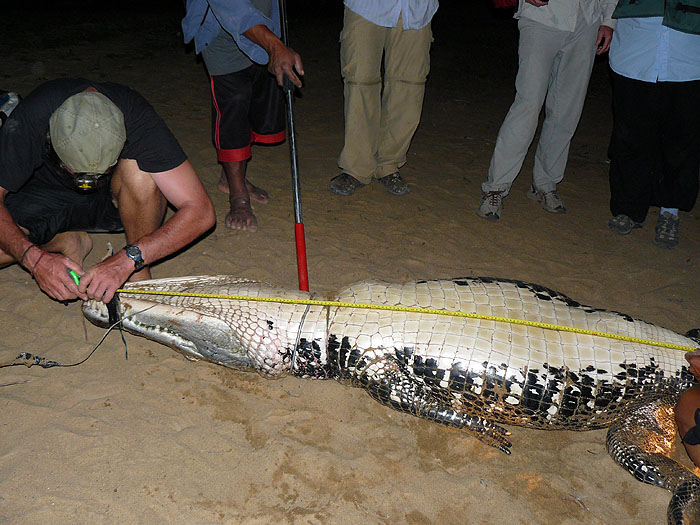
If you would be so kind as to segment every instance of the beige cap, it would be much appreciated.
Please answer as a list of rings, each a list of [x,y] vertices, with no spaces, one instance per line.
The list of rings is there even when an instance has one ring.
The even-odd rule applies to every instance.
[[[98,92],[91,91],[78,93],[68,98],[50,117],[50,134],[52,146],[65,166],[75,173],[104,173],[118,161],[126,139],[126,132],[122,112],[109,98]]]

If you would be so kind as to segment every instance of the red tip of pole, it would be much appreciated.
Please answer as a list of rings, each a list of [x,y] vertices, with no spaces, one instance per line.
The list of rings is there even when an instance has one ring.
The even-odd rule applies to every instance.
[[[302,291],[309,291],[308,275],[307,268],[306,248],[305,244],[304,223],[295,223],[295,234],[297,258],[299,289]]]

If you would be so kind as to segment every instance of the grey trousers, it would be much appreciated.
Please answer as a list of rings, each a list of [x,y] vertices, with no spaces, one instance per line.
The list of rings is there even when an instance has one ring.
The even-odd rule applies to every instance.
[[[429,69],[429,54],[432,38],[430,25],[418,30],[403,30],[401,18],[395,28],[381,27],[370,22],[345,7],[344,25],[341,35],[340,59],[344,90],[345,143],[337,163],[342,171],[351,175],[363,183],[370,183],[373,177],[380,178],[398,171],[405,163],[410,142],[420,121],[426,80]],[[385,73],[382,79],[382,58]]]
[[[533,185],[537,190],[546,192],[555,190],[558,183],[563,179],[570,143],[579,121],[595,57],[595,43],[600,23],[588,24],[580,12],[574,32],[561,31],[527,19],[519,19],[519,67],[515,82],[516,92],[515,99],[499,131],[488,174],[488,180],[482,184],[482,191],[509,191],[511,185],[519,173],[536,131],[542,106],[545,102],[545,117],[537,147],[533,175]]]

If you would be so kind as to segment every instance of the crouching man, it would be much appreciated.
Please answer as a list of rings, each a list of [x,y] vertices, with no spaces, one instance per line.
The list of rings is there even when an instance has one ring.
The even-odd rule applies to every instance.
[[[90,299],[108,302],[124,282],[151,278],[149,265],[181,249],[215,225],[215,213],[210,199],[180,145],[150,104],[139,94],[128,87],[112,83],[97,83],[82,79],[58,79],[39,86],[20,103],[0,129],[0,267],[17,262],[31,273],[41,289],[55,300]],[[86,271],[81,265],[93,246],[88,232],[125,232],[126,247]],[[167,221],[163,222],[168,202],[177,210]],[[70,275],[71,270],[81,276],[78,286]]]

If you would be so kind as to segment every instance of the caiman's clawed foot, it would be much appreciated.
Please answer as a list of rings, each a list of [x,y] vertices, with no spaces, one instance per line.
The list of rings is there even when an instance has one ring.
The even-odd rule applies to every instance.
[[[474,434],[476,438],[490,446],[494,447],[509,455],[511,454],[511,449],[512,444],[504,437],[512,434],[504,428],[494,424],[491,422],[482,418],[474,416],[465,418],[465,424],[463,429],[468,431]]]

